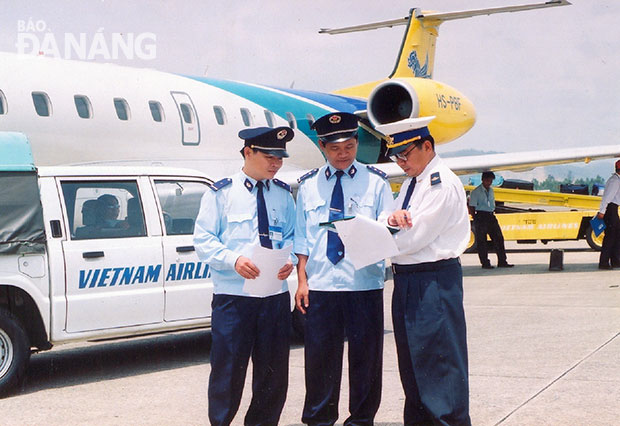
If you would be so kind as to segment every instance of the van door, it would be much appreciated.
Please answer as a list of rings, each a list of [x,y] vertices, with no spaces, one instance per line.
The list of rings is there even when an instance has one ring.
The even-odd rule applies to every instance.
[[[66,226],[69,231],[68,239],[62,243],[66,267],[66,297],[67,309],[66,332],[79,332],[162,322],[164,309],[163,272],[161,237],[148,237],[137,180],[69,179],[62,178],[60,182]]]
[[[185,145],[198,145],[200,142],[200,129],[198,117],[193,103],[189,95],[183,92],[176,92],[172,91],[171,94],[176,104],[180,118],[182,133],[182,143]]]
[[[163,238],[164,266],[165,270],[165,321],[170,321],[197,318],[207,318],[211,316],[211,303],[213,295],[213,284],[210,277],[208,265],[199,260],[193,246],[193,231],[202,196],[208,188],[208,182],[172,179],[166,178],[153,180],[155,186],[165,231]]]

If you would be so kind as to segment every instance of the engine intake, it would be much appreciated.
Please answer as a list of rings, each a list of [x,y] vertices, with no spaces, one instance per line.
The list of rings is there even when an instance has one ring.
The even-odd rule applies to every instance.
[[[393,122],[409,118],[415,118],[419,116],[419,101],[415,89],[405,81],[397,80],[390,80],[376,86],[370,94],[368,100],[367,109],[368,117],[374,126]]]

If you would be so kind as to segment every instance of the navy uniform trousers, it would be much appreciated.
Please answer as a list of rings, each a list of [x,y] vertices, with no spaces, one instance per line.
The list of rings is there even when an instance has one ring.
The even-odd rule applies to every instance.
[[[383,289],[363,291],[310,291],[305,326],[305,347],[306,397],[302,417],[303,422],[310,425],[333,425],[338,418],[338,408],[341,383],[344,343],[345,335],[348,341],[349,380],[350,387],[349,406],[350,416],[345,420],[344,425],[372,425],[381,400],[384,319],[383,308]]]
[[[482,265],[489,265],[487,241],[487,234],[489,235],[493,244],[498,260],[498,264],[507,264],[507,259],[503,235],[495,214],[492,212],[476,211],[474,218],[475,237],[477,242],[477,250],[480,261]]]
[[[250,357],[253,364],[252,391],[252,399],[244,421],[244,425],[277,425],[285,402],[288,385],[289,341],[291,317],[289,292],[262,298],[218,294],[214,295],[212,303],[212,344],[210,360],[211,368],[208,392],[208,409],[210,424],[215,425],[230,425],[239,407]]]
[[[599,262],[599,266],[609,266],[611,260],[611,266],[615,268],[620,267],[620,219],[618,215],[618,205],[614,203],[609,203],[604,214],[604,220],[606,227]]]
[[[412,265],[393,265],[394,275],[394,290],[392,302],[392,312],[400,375],[405,394],[404,425],[427,424],[452,425],[470,425],[469,406],[468,366],[465,319],[463,307],[462,272],[459,258]]]

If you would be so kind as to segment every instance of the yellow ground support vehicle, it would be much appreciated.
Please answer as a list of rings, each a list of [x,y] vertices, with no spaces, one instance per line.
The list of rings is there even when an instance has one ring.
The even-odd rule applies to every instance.
[[[604,232],[597,237],[593,232],[590,226],[590,219],[596,214],[602,197],[597,196],[512,189],[494,187],[496,203],[496,215],[506,241],[516,241],[520,243],[534,243],[538,241],[545,243],[549,241],[585,239],[591,248],[595,250],[601,249]],[[473,231],[467,251],[474,251],[477,243]],[[468,185],[464,187],[468,193],[475,187]],[[530,207],[534,205],[539,206],[546,206],[545,210]]]

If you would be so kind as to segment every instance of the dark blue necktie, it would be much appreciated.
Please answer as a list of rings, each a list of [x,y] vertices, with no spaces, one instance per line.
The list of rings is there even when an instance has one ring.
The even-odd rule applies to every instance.
[[[345,172],[338,170],[335,174],[337,179],[333,190],[330,204],[329,219],[331,221],[344,218],[344,197],[341,182],[341,178]],[[344,257],[344,246],[341,239],[335,231],[328,231],[327,254],[328,259],[335,265]]]
[[[263,187],[264,185],[262,181],[258,181],[256,184],[257,190],[257,205],[258,227],[259,237],[261,246],[268,248],[273,248],[271,240],[269,238],[269,229],[267,212],[266,205],[263,192]]]
[[[416,179],[414,176],[411,181],[408,187],[401,209],[405,209],[405,211],[408,207],[409,202],[416,184]]]

